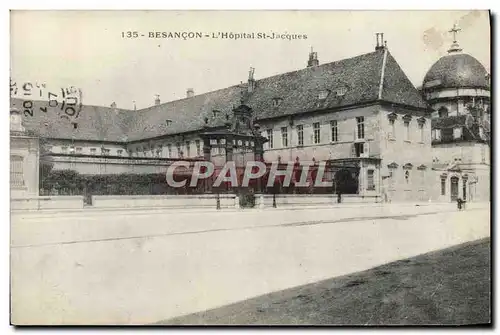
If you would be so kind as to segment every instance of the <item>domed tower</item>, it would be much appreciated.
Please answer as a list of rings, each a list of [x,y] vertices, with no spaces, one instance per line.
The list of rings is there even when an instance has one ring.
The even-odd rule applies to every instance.
[[[423,79],[422,93],[429,106],[433,109],[432,118],[432,140],[433,170],[437,173],[436,182],[439,186],[435,198],[439,201],[455,201],[459,198],[469,201],[488,201],[490,192],[490,157],[489,153],[490,133],[490,77],[484,66],[476,59],[470,55],[463,53],[457,41],[456,35],[460,30],[456,24],[450,31],[454,38],[447,55],[440,58],[429,70]]]
[[[456,36],[460,29],[455,25],[450,31],[454,35],[454,40],[446,56],[441,57],[429,70],[425,76],[423,81],[422,90],[425,99],[434,111],[433,116],[439,118],[453,116],[465,115],[469,113],[470,107],[475,107],[485,113],[489,113],[490,109],[490,77],[484,66],[476,59],[470,55],[462,52],[457,41]]]

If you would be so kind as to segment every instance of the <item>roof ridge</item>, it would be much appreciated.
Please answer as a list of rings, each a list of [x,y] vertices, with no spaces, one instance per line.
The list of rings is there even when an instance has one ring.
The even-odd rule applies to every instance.
[[[381,100],[384,86],[383,84],[384,82],[385,71],[387,60],[387,56],[388,52],[387,48],[384,48],[384,55],[382,63],[381,74],[380,82],[379,86],[378,99]]]
[[[343,62],[343,61],[355,59],[361,57],[378,53],[378,51],[373,51],[371,52],[364,53],[352,57],[348,57],[340,59],[326,63],[321,64],[317,66],[311,67],[302,68],[286,72],[280,73],[265,77],[255,80],[256,83],[276,77],[287,75],[294,73],[297,73],[303,71],[307,71],[311,69],[315,69],[319,68],[336,63]],[[143,111],[152,109],[156,107],[183,100],[191,99],[205,95],[210,94],[224,90],[238,87],[242,85],[246,85],[248,83],[242,82],[243,83],[236,84],[226,87],[206,92],[196,95],[192,97],[185,97],[180,99],[172,100],[163,103],[159,105],[154,105],[136,110],[139,111]]]
[[[123,111],[127,112],[129,111],[134,112],[134,110],[130,109],[126,109],[117,107],[113,107],[100,105],[86,104],[82,103],[83,106],[89,107],[100,108],[104,108],[110,111]],[[34,103],[48,103],[51,101],[47,100],[34,99],[30,99],[28,100]],[[27,101],[28,99],[24,99],[19,97],[10,97],[10,100],[15,100],[15,99],[23,101]]]

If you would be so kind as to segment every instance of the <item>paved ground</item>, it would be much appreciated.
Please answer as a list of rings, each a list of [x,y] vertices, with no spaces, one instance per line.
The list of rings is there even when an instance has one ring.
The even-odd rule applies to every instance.
[[[361,272],[269,294],[220,308],[160,322],[157,324],[172,325],[415,325],[449,325],[488,324],[490,320],[490,239],[482,239],[446,249],[395,262]]]
[[[77,214],[59,217],[43,214],[14,215],[11,226],[11,264],[12,320],[14,324],[146,324],[222,306],[269,293],[359,271],[400,259],[489,236],[489,209],[485,207],[458,212],[453,205],[420,207],[390,205],[385,207],[361,208],[311,209],[292,211],[269,210],[262,212],[258,211],[195,213],[152,211],[133,213],[94,214],[83,217]]]

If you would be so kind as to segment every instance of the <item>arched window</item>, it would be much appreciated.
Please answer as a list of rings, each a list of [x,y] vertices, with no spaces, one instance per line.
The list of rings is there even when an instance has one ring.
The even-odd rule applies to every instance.
[[[448,110],[445,106],[441,107],[438,111],[439,115],[440,118],[444,117],[448,117]]]

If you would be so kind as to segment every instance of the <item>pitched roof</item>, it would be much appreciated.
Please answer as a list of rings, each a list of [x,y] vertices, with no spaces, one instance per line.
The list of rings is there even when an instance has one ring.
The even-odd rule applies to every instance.
[[[84,106],[77,120],[78,130],[73,129],[67,120],[61,119],[57,113],[42,113],[36,106],[34,118],[24,116],[26,129],[39,130],[42,136],[58,138],[69,138],[106,141],[133,141],[199,130],[206,124],[211,127],[222,126],[234,107],[240,104],[243,96],[246,105],[250,106],[254,111],[256,119],[260,120],[324,109],[331,109],[368,102],[382,100],[419,108],[426,108],[425,102],[390,53],[381,50],[346,59],[265,78],[255,81],[254,91],[250,94],[242,96],[242,92],[247,92],[247,84],[237,85],[211,92],[154,106],[136,111],[131,111],[106,107]],[[322,90],[331,92],[325,99],[321,100],[317,96]],[[21,100],[11,99],[19,107]],[[281,99],[278,105],[274,104],[275,97]],[[345,90],[344,94],[336,94],[338,89]],[[45,102],[36,102],[35,105],[48,104]],[[220,111],[214,114],[213,110]]]
[[[31,130],[43,137],[54,138],[104,141],[121,142],[126,140],[126,135],[128,132],[128,125],[134,116],[134,111],[99,106],[83,105],[78,117],[72,121],[78,124],[75,130],[70,120],[61,117],[64,113],[58,108],[50,107],[47,101],[33,101],[33,117],[24,112],[23,103],[24,100],[11,98],[10,106],[19,109],[22,113],[24,126],[27,130]],[[46,108],[44,113],[41,108]]]

